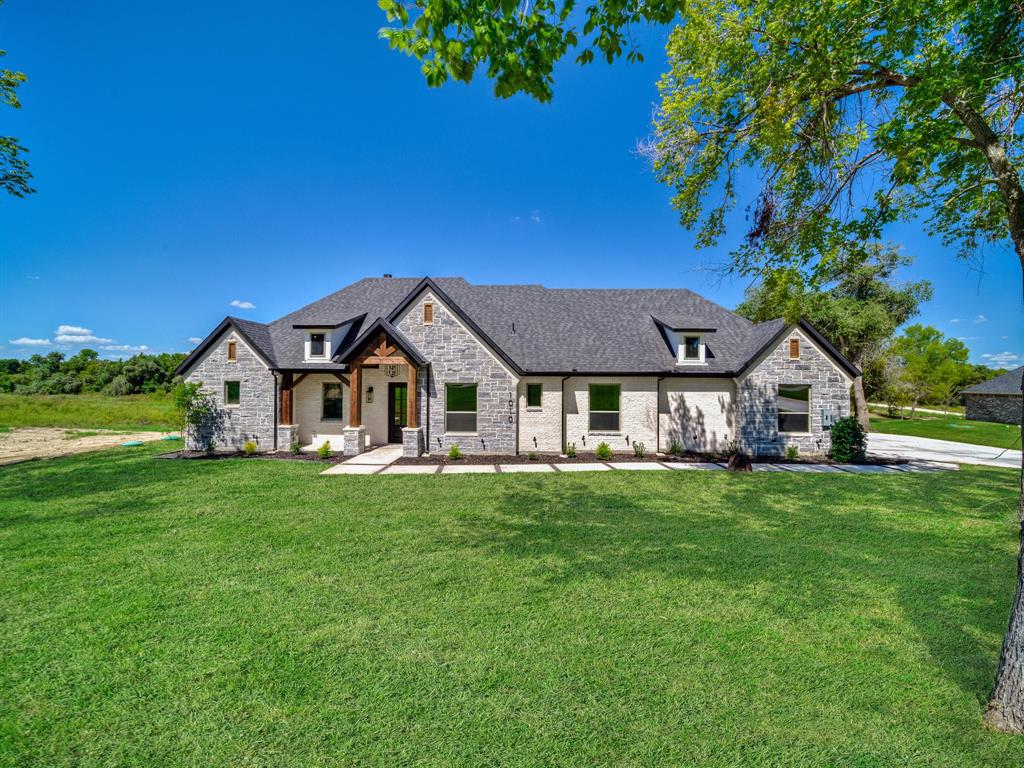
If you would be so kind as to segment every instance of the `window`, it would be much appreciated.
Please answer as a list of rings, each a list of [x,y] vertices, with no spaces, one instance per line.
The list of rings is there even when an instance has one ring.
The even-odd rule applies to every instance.
[[[322,333],[310,333],[310,348],[309,357],[325,357],[325,334],[321,332]]]
[[[235,362],[237,359],[237,343],[234,341],[229,341],[227,345],[227,362]]]
[[[542,385],[538,383],[527,384],[527,407],[532,408],[540,408],[542,404]]]
[[[224,399],[225,405],[240,405],[240,381],[226,381],[224,385]]]
[[[620,427],[620,384],[591,384],[589,388],[589,431],[618,431]]]
[[[800,340],[795,338],[789,340],[789,359],[800,359]]]
[[[696,333],[686,333],[677,331],[678,347],[678,358],[677,362],[681,364],[687,363],[694,364],[703,363],[705,357],[703,339],[701,335]]]
[[[425,325],[431,325],[433,321],[433,305],[430,301],[423,304],[423,321]]]
[[[778,406],[778,432],[783,433],[805,433],[810,431],[809,386],[789,385],[779,385],[777,402]]]
[[[477,384],[447,384],[446,389],[446,404],[445,408],[446,432],[458,432],[475,433],[477,429]]]
[[[337,420],[343,418],[343,406],[342,385],[339,383],[332,382],[323,384],[322,395],[322,420]]]

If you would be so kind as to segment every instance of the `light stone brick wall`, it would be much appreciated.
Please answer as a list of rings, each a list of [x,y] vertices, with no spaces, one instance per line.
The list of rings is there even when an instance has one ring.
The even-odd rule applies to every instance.
[[[254,440],[262,453],[274,449],[276,380],[267,366],[233,329],[228,328],[187,373],[186,381],[200,383],[216,404],[216,410],[209,422],[187,436],[186,445],[189,450],[239,451],[246,441]],[[240,404],[236,406],[224,406],[225,381],[240,381]],[[237,341],[236,362],[227,361],[227,341]]]
[[[516,398],[518,377],[442,303],[428,291],[413,302],[396,324],[430,363],[429,370],[420,368],[417,404],[420,424],[429,430],[429,441],[423,448],[429,453],[446,452],[456,442],[464,453],[512,454],[516,452]],[[449,383],[477,383],[477,431],[473,434],[447,434],[445,428],[445,386]],[[433,324],[423,324],[423,304],[427,301],[433,302]]]
[[[578,452],[592,452],[600,442],[606,442],[614,452],[633,454],[632,442],[643,442],[649,453],[655,453],[657,440],[657,377],[626,377],[603,376],[599,377],[572,377],[565,381],[565,399],[566,443],[575,442]],[[616,431],[589,431],[589,385],[591,384],[620,384],[620,429]]]
[[[737,438],[735,396],[735,384],[731,379],[713,378],[667,378],[662,381],[659,408],[659,417],[661,422],[659,450],[666,452],[674,439],[687,451],[721,451]]]
[[[1022,413],[1022,395],[1004,395],[964,394],[966,419],[1009,424],[1020,424]]]
[[[799,330],[793,330],[774,348],[760,358],[737,383],[737,411],[741,449],[756,455],[779,455],[790,445],[797,446],[803,454],[826,454],[830,447],[830,433],[822,427],[822,408],[829,408],[836,419],[850,415],[850,378],[843,372]],[[779,434],[778,429],[777,393],[779,384],[810,384],[810,432],[806,434]],[[789,360],[789,341],[792,337],[800,339],[801,353],[799,360]]]
[[[518,384],[519,449],[521,453],[533,451],[547,453],[561,453],[562,449],[562,404],[561,377],[531,377],[526,376]],[[542,384],[541,408],[531,408],[527,406],[527,384]]]
[[[340,382],[338,378],[330,374],[308,374],[293,390],[293,417],[298,429],[298,440],[305,446],[319,447],[324,441],[329,441],[333,449],[341,451],[343,444],[343,428],[347,426],[350,406],[349,401],[349,389]],[[326,383],[342,384],[343,412],[343,419],[323,419],[323,386]]]

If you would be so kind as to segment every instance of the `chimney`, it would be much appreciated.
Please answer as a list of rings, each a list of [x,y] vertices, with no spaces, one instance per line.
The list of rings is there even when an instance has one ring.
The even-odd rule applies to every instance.
[[[383,278],[391,278],[394,276],[390,273],[384,273],[383,276]]]

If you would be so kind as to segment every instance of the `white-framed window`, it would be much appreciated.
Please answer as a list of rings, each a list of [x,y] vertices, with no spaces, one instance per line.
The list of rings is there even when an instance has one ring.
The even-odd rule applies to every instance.
[[[445,431],[451,433],[477,433],[477,384],[446,384],[445,393]]]
[[[224,402],[226,406],[236,406],[240,405],[241,387],[241,382],[236,380],[224,381]]]
[[[681,331],[677,331],[678,347],[678,356],[677,360],[678,364],[701,364],[705,363],[705,346],[703,337],[700,333]]]
[[[810,385],[791,385],[779,384],[778,389],[777,401],[778,415],[778,431],[783,434],[790,433],[810,433]]]
[[[305,359],[310,360],[325,360],[329,358],[331,346],[331,333],[327,330],[311,330],[306,332],[305,339]]]
[[[617,384],[589,384],[589,432],[618,432],[620,427],[621,386]]]

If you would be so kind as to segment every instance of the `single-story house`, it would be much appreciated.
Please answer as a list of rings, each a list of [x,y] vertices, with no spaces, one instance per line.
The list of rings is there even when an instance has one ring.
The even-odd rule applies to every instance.
[[[461,278],[384,278],[363,279],[266,325],[232,316],[220,323],[177,369],[187,381],[200,383],[216,404],[212,417],[187,436],[189,449],[236,450],[253,440],[261,451],[284,450],[297,443],[308,449],[329,441],[332,449],[353,455],[375,445],[397,442],[408,456],[447,451],[456,443],[465,453],[560,453],[571,443],[583,454],[605,441],[616,452],[631,453],[636,442],[648,450],[723,451],[734,447],[753,454],[778,454],[793,445],[805,453],[825,453],[830,446],[830,424],[850,411],[850,385],[859,371],[807,322],[788,323],[781,319],[756,324],[686,289],[551,289],[538,285],[474,285]]]
[[[1020,424],[1022,416],[1022,402],[1024,398],[1022,394],[1022,377],[1024,377],[1024,365],[991,379],[968,388],[963,391],[965,406],[965,415],[967,419],[1010,424]]]

